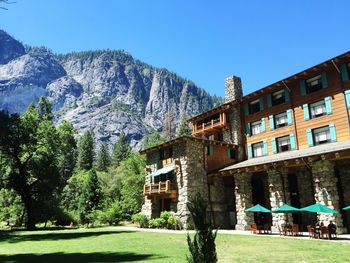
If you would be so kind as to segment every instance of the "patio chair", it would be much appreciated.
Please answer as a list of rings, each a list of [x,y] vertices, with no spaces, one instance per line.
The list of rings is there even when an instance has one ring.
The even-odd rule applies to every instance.
[[[250,229],[252,233],[253,234],[257,234],[258,228],[257,229],[257,225],[258,224],[254,223],[250,225]]]
[[[293,224],[292,227],[292,235],[295,236],[299,236],[300,235],[299,226],[298,224]]]
[[[329,239],[329,231],[327,227],[326,226],[322,226],[321,229],[321,237],[322,239],[326,238]]]
[[[315,227],[314,229],[311,225],[307,225],[307,227],[308,233],[310,238],[316,238]]]

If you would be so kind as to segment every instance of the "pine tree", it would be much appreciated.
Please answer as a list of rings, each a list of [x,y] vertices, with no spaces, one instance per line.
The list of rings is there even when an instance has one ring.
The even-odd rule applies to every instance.
[[[51,104],[46,98],[47,97],[41,97],[38,103],[37,110],[39,115],[42,120],[47,120],[52,121],[53,119],[52,109]]]
[[[161,136],[159,132],[156,131],[151,134],[144,137],[142,141],[142,145],[141,148],[144,149],[145,149],[162,144],[162,143],[166,142],[166,139],[162,136]]]
[[[194,224],[195,232],[194,238],[192,242],[189,233],[187,236],[187,240],[190,253],[190,256],[187,256],[187,261],[191,263],[195,263],[199,262],[206,263],[213,263],[217,262],[217,258],[215,241],[217,230],[213,232],[213,229],[210,223],[207,223],[207,215],[206,208],[207,206],[199,192],[197,193],[193,200],[189,202],[187,206],[189,210]]]
[[[97,155],[96,163],[96,167],[98,171],[107,171],[107,170],[111,163],[111,157],[109,152],[108,145],[105,143],[103,143],[100,147],[99,151]]]
[[[126,159],[130,156],[131,152],[131,148],[124,133],[121,133],[120,136],[116,142],[113,147],[112,158],[112,162],[113,166],[118,167],[121,161],[122,161]]]
[[[83,186],[82,192],[79,199],[79,205],[78,205],[80,221],[84,224],[85,223],[89,224],[92,220],[91,216],[93,216],[95,210],[97,210],[100,206],[100,202],[102,199],[101,189],[99,183],[96,171],[92,168],[88,173],[86,180]]]
[[[84,134],[80,139],[78,143],[78,155],[77,166],[78,170],[88,170],[92,169],[94,160],[95,153],[94,148],[94,142],[93,135],[91,131],[88,131],[84,133]]]
[[[184,116],[183,114],[180,120],[180,123],[177,129],[177,137],[185,136],[189,136],[192,133],[190,128],[187,122],[187,117],[185,113]]]

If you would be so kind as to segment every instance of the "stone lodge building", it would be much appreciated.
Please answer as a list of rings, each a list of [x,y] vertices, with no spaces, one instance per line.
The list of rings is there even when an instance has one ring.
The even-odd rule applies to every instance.
[[[258,203],[270,209],[275,209],[286,203],[299,208],[316,203],[320,203],[339,211],[340,215],[326,214],[319,214],[319,220],[327,225],[331,219],[338,225],[338,232],[350,232],[350,213],[340,209],[350,204],[350,52],[347,52],[247,95],[243,96],[242,87],[240,78],[233,76],[226,79],[225,103],[209,111],[188,120],[192,127],[192,136],[181,137],[142,151],[147,157],[147,174],[144,187],[145,200],[141,212],[151,217],[156,217],[164,210],[173,210],[186,229],[190,223],[187,203],[199,191],[206,200],[212,223],[223,228],[246,230],[258,219],[254,213],[244,212],[248,208]],[[278,226],[289,220],[304,227],[316,223],[316,214],[307,213],[283,214],[272,213],[259,218],[263,223],[272,223],[272,229],[276,231]]]

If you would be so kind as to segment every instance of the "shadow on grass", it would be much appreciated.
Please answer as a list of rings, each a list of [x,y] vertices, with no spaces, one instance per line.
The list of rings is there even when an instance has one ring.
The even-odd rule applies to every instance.
[[[63,253],[41,254],[28,254],[6,255],[0,255],[0,262],[23,263],[35,262],[36,263],[48,263],[46,262],[55,263],[71,263],[82,262],[86,263],[101,262],[127,262],[144,261],[151,258],[161,258],[157,256],[149,254],[136,254],[131,252],[109,253],[103,253],[97,252],[95,253]]]
[[[8,233],[4,233],[0,234],[1,241],[5,241],[11,243],[16,243],[26,241],[40,241],[57,240],[78,239],[80,238],[95,237],[103,235],[131,233],[135,231],[100,231],[78,232],[74,231],[70,232],[58,232],[54,231],[56,232],[50,233],[51,232],[39,233],[34,232],[30,233],[22,234],[14,232]]]

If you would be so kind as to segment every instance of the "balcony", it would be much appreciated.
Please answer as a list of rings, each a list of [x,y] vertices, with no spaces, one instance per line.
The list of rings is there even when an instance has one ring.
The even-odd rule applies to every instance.
[[[144,185],[144,187],[143,194],[149,196],[159,196],[171,198],[176,198],[177,191],[176,190],[175,184],[173,183],[169,180],[165,181],[162,181],[158,183],[149,183]]]
[[[200,135],[206,133],[210,133],[216,130],[219,130],[223,128],[228,127],[226,118],[226,114],[224,112],[214,116],[210,119],[208,119],[202,122],[197,123],[193,124],[193,135]]]

